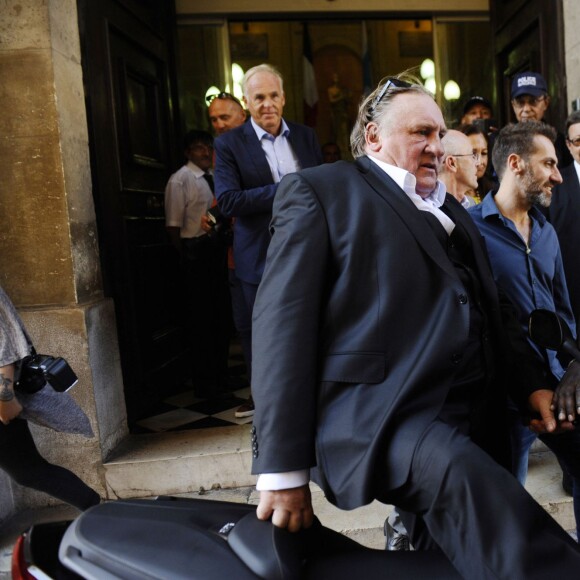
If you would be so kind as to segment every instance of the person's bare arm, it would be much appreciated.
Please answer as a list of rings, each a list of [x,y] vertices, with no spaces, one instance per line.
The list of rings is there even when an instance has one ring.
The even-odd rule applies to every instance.
[[[13,384],[14,374],[14,363],[0,368],[0,421],[4,424],[8,424],[10,421],[18,416],[22,410],[22,407],[15,396]]]
[[[308,528],[312,525],[314,516],[312,507],[310,490],[308,484],[300,487],[282,490],[272,491],[260,491],[260,501],[257,510],[257,517],[261,520],[267,520],[271,518],[274,525],[281,528],[285,528],[292,532],[296,532],[303,528]]]

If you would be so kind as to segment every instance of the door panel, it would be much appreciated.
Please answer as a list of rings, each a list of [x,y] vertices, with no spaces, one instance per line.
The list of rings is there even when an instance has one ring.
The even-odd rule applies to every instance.
[[[129,424],[153,408],[185,378],[189,357],[181,318],[182,306],[177,259],[165,233],[163,203],[164,188],[169,176],[179,164],[180,159],[175,142],[173,52],[175,17],[171,4],[163,0],[134,1],[130,0],[79,0],[79,11],[93,180],[93,191],[99,226],[99,237],[106,295],[114,297]]]
[[[564,59],[562,0],[552,0],[548,2],[543,0],[490,0],[490,9],[495,49],[496,67],[498,72],[497,87],[500,100],[500,121],[504,123],[515,120],[510,103],[510,77],[517,72],[529,70],[541,73],[546,79],[551,97],[551,103],[545,120],[561,130],[566,119],[566,83]]]

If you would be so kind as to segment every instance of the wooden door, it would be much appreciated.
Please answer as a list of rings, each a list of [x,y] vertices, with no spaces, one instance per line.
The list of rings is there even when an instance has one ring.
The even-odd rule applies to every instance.
[[[531,71],[540,73],[545,77],[551,99],[551,103],[545,119],[561,131],[567,115],[565,66],[564,59],[563,16],[562,0],[490,0],[490,7],[496,64],[498,100],[500,104],[500,120],[503,124],[515,120],[510,103],[510,79],[516,72]]]
[[[175,23],[173,3],[165,0],[78,0],[79,12],[94,197],[99,229],[99,237],[105,292],[115,303],[126,400],[130,423],[155,407],[185,377],[188,357],[181,317],[181,301],[177,259],[168,241],[164,226],[163,195],[167,179],[180,163],[173,111],[175,101],[173,48]]]

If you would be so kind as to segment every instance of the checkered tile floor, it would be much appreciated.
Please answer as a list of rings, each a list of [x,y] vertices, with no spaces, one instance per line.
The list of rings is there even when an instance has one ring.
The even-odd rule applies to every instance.
[[[170,396],[161,403],[156,410],[155,415],[138,420],[130,428],[131,433],[154,433],[176,431],[245,424],[252,422],[252,417],[236,418],[234,414],[237,408],[247,400],[250,394],[250,386],[231,392],[231,397],[223,400],[213,400],[203,399],[195,396],[193,386],[186,384],[183,392]],[[232,376],[244,378],[245,367],[238,343],[233,343],[230,352],[230,359],[228,365]]]

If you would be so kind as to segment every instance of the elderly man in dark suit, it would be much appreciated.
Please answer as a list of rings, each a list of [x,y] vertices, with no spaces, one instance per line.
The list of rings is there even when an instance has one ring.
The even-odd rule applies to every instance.
[[[215,143],[216,158],[215,169],[216,194],[220,210],[227,217],[236,217],[234,243],[234,261],[248,310],[252,311],[258,286],[263,272],[267,249],[270,238],[268,227],[271,217],[273,199],[281,178],[290,173],[322,163],[322,155],[315,133],[308,127],[285,121],[282,116],[285,103],[282,75],[273,67],[263,63],[247,71],[242,82],[245,102],[251,115],[249,122],[220,136]],[[235,413],[240,417],[254,415],[252,399]]]
[[[566,123],[566,142],[574,162],[566,167],[560,169],[563,181],[553,189],[552,202],[549,208],[549,219],[558,234],[571,303],[577,325],[580,325],[580,111],[576,111],[569,116]]]
[[[506,383],[520,403],[540,413],[546,430],[555,431],[557,423],[550,408],[553,392],[546,388],[545,370],[535,361],[508,305],[500,305],[482,241],[469,215],[438,181],[438,168],[444,153],[440,140],[447,130],[439,107],[424,87],[391,77],[363,101],[351,138],[356,164],[338,162],[285,177],[275,198],[267,263],[254,310],[254,366],[253,387],[256,403],[252,446],[260,496],[257,515],[293,532],[311,524],[313,516],[308,483],[310,478],[320,484],[329,500],[341,508],[352,509],[377,499],[405,510],[404,520],[416,548],[440,548],[465,578],[539,578],[576,573],[580,568],[580,552],[574,542],[525,491],[504,467],[509,460],[509,443],[504,421]],[[517,376],[508,375],[509,368],[517,369]]]

